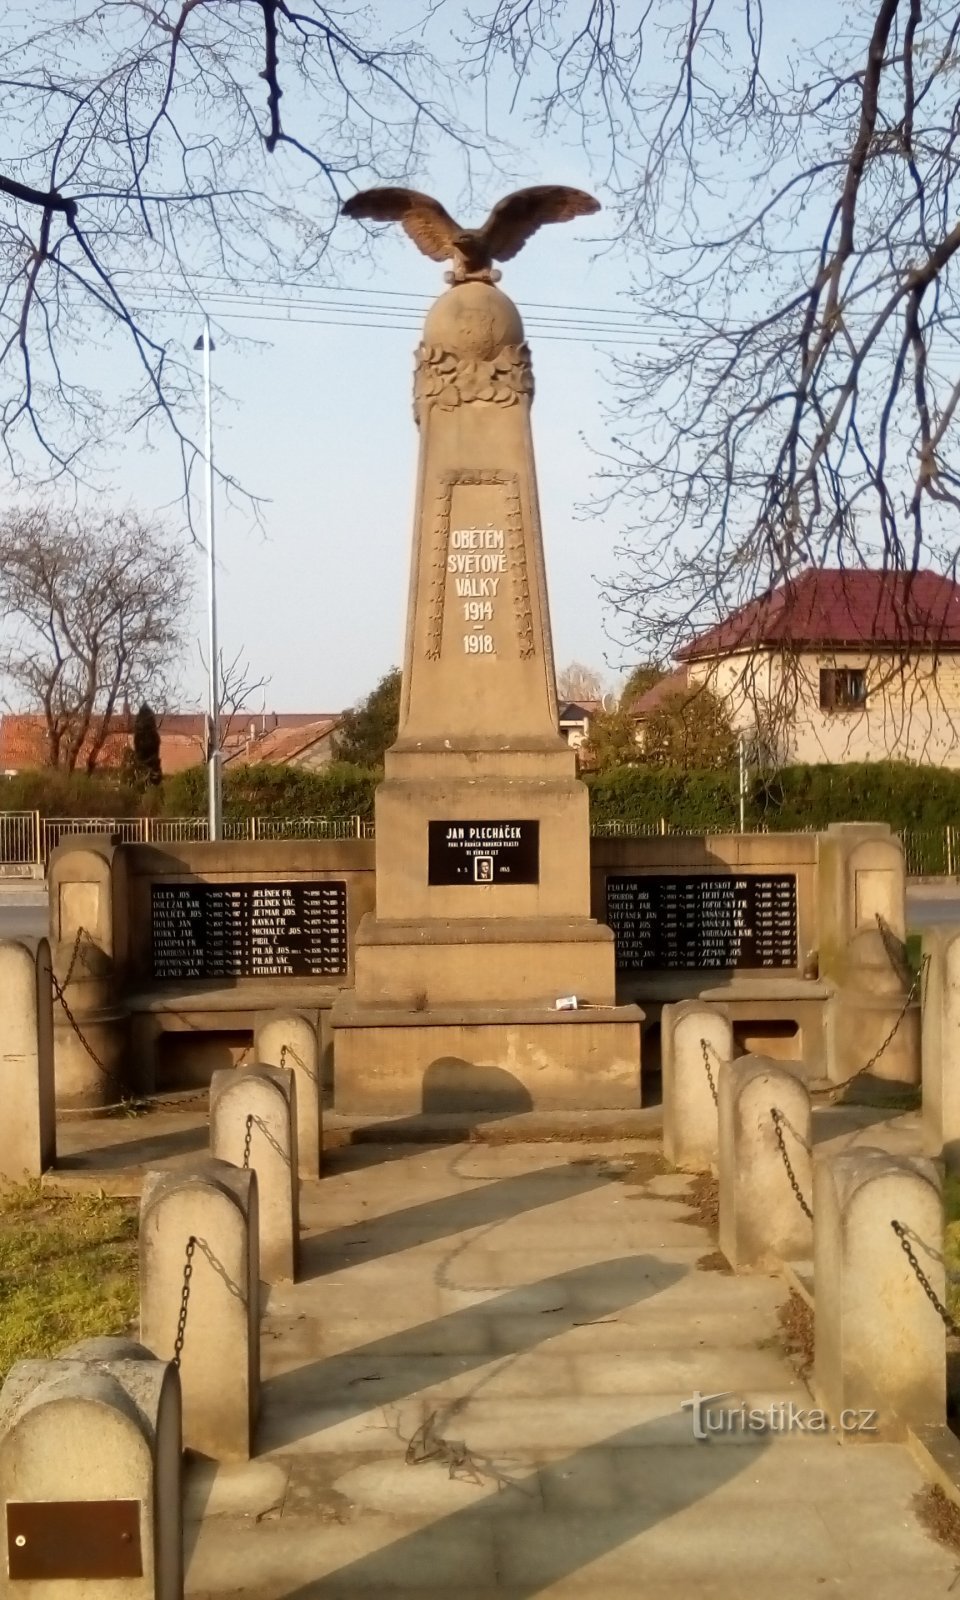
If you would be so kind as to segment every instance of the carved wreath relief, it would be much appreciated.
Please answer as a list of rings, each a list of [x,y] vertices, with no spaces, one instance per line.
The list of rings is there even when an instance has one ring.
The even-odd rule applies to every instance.
[[[440,347],[422,343],[417,349],[414,382],[414,417],[419,424],[424,401],[430,399],[443,410],[451,410],[463,403],[482,401],[505,405],[515,405],[522,394],[532,397],[534,390],[530,351],[526,343],[505,347],[492,359],[458,357]]]
[[[448,583],[457,604],[463,653],[492,660],[498,654],[495,622],[502,617],[504,601],[510,607],[521,660],[531,659],[535,653],[533,621],[518,479],[517,473],[485,469],[453,472],[442,475],[433,528],[427,628],[426,657],[434,661],[440,659]],[[451,528],[453,490],[460,485],[499,485],[503,492],[503,527],[477,526]]]

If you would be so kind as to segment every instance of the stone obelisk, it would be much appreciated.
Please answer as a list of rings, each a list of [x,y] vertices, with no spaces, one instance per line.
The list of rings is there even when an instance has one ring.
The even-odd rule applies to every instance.
[[[361,921],[355,946],[355,989],[334,1010],[336,1101],[342,1109],[417,1109],[439,1067],[453,1103],[481,1103],[492,1073],[518,1085],[519,1104],[639,1104],[639,1011],[615,1005],[614,943],[609,929],[590,918],[589,799],[559,725],[531,427],[532,365],[517,307],[485,276],[458,282],[430,308],[417,354],[414,396],[420,443],[400,725],[376,799],[376,912]],[[558,1013],[556,999],[573,995],[590,1008]]]

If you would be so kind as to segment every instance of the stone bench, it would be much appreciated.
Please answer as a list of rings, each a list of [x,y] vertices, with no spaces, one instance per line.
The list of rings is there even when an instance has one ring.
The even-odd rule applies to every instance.
[[[190,1081],[202,1087],[209,1083],[212,1070],[254,1060],[254,1039],[258,1018],[268,1011],[287,1009],[304,1013],[316,1027],[320,1044],[321,1082],[330,1078],[330,1011],[340,991],[335,988],[320,992],[313,986],[304,987],[301,980],[210,987],[203,985],[160,985],[131,993],[124,1002],[129,1016],[130,1055],[137,1093],[148,1094],[165,1087],[164,1057],[171,1053],[163,1041],[174,1035],[180,1043],[190,1036],[189,1053],[183,1049],[183,1066],[189,1062]]]

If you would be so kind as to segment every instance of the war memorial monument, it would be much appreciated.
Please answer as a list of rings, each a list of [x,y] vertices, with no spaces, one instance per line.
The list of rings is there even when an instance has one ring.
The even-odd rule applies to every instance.
[[[374,190],[348,203],[348,215],[400,221],[427,255],[454,262],[449,285],[428,313],[413,380],[419,451],[400,726],[376,799],[376,839],[133,844],[91,835],[58,846],[49,869],[50,939],[0,939],[0,1181],[39,1194],[138,1197],[138,1323],[13,1364],[0,1391],[0,1595],[97,1600],[346,1600],[350,1595],[651,1596],[752,1600],[833,1592],[854,1600],[948,1593],[958,1558],[920,1526],[924,1494],[960,1522],[960,1447],[947,1422],[946,1334],[960,1335],[945,1300],[943,1169],[960,1170],[960,930],[926,932],[919,969],[907,959],[903,849],[886,827],[856,824],[811,834],[591,839],[586,792],[559,730],[531,429],[532,367],[518,310],[497,285],[497,270],[540,225],[586,214],[596,203],[576,190],[546,186],[507,197],[481,229],[461,229],[435,201],[407,190]],[[889,1101],[835,1103],[869,1080]]]
[[[348,216],[399,221],[425,254],[453,264],[448,286],[427,314],[414,370],[414,414],[419,438],[400,726],[376,798],[376,839],[124,844],[103,837],[68,840],[55,852],[49,872],[53,965],[81,1032],[56,1010],[57,1099],[79,1107],[115,1098],[117,1081],[140,1093],[209,1081],[212,1072],[250,1058],[262,1016],[291,1007],[317,1037],[324,1083],[337,1110],[352,1114],[640,1107],[645,1072],[660,1067],[663,1007],[703,997],[730,1019],[736,1050],[807,1062],[814,1076],[838,1081],[886,1039],[878,1071],[906,1083],[919,1075],[919,1017],[903,1003],[909,986],[888,945],[905,937],[903,850],[885,827],[837,826],[824,833],[590,838],[587,792],[560,733],[531,423],[535,379],[520,317],[492,262],[511,258],[541,225],[588,214],[597,204],[580,190],[545,185],[506,197],[481,229],[461,229],[435,200],[407,189],[372,190],[347,203]]]

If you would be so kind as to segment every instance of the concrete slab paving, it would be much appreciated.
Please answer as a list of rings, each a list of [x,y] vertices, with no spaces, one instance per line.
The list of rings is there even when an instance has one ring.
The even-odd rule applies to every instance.
[[[188,1600],[348,1600],[354,1593],[431,1600],[527,1600],[531,1597],[667,1600],[804,1600],[823,1595],[862,1600],[948,1595],[958,1561],[923,1532],[911,1506],[923,1477],[905,1448],[885,1443],[839,1444],[835,1436],[804,1432],[724,1433],[697,1442],[685,1400],[721,1390],[774,1416],[813,1402],[778,1341],[777,1309],[788,1293],[784,1281],[766,1276],[735,1277],[697,1266],[716,1243],[679,1203],[688,1182],[653,1168],[635,1185],[610,1169],[631,1161],[636,1149],[555,1145],[409,1148],[377,1161],[374,1147],[338,1151],[331,1174],[303,1189],[305,1279],[265,1295],[262,1411],[256,1461],[228,1471],[197,1463],[189,1473]]]

